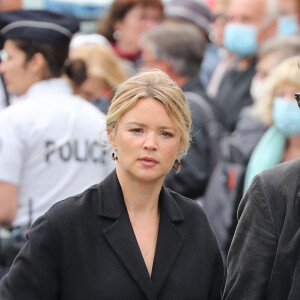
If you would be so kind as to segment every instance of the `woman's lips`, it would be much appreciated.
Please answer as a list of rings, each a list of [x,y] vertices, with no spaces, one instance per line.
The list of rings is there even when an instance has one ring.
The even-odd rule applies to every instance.
[[[139,161],[145,166],[151,167],[156,165],[158,162],[158,161],[151,157],[141,157],[143,158],[139,158]]]

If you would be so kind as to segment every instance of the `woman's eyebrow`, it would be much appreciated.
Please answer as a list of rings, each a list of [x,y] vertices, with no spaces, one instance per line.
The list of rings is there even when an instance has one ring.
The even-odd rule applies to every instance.
[[[127,121],[127,125],[136,125],[142,127],[147,126],[145,124],[133,121],[129,121],[128,123]]]
[[[130,122],[126,123],[126,125],[133,125],[141,127],[146,127],[147,125],[143,123],[132,121],[128,121]],[[170,130],[177,131],[176,128],[175,128],[172,126],[163,126],[165,125],[161,126],[160,125],[159,129],[165,129]]]

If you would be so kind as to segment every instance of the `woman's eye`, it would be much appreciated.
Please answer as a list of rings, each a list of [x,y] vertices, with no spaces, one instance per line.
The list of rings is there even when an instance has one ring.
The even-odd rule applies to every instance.
[[[129,130],[132,132],[137,133],[143,132],[142,131],[142,129],[140,128],[134,128]]]
[[[169,137],[173,137],[173,133],[165,131],[164,130],[161,134],[164,136]]]

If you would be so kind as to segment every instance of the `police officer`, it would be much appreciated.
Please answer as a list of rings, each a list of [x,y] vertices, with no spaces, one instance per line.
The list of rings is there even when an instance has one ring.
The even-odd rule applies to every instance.
[[[102,144],[107,139],[101,133],[104,123],[104,115],[91,104],[74,94],[67,80],[62,77],[64,64],[67,58],[70,39],[75,32],[79,30],[78,20],[70,16],[64,16],[50,11],[28,10],[17,10],[0,14],[0,28],[2,37],[5,41],[3,61],[0,66],[0,71],[4,76],[8,92],[17,94],[24,99],[0,111],[0,224],[19,226],[26,226],[46,211],[57,201],[80,192],[103,179],[113,168],[112,162]]]
[[[22,0],[1,0],[0,3],[0,13],[7,11],[18,9],[21,9],[22,7]],[[9,105],[10,103],[9,95],[8,95],[5,84],[3,76],[0,73],[0,110]],[[1,62],[1,57],[0,59],[0,64]]]

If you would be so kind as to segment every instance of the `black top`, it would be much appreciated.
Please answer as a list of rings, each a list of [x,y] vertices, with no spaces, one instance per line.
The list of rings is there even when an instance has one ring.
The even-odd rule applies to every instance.
[[[229,300],[238,300],[243,299],[252,300],[300,300],[300,294],[300,171],[300,158],[289,162],[280,164],[267,170],[255,177],[247,192],[242,200],[238,210],[239,221],[229,253],[228,260],[228,275],[226,283],[224,299]]]
[[[163,187],[159,197],[160,213],[159,231],[151,278],[148,272],[134,234],[117,177],[115,171],[101,183],[90,188],[81,194],[60,202],[55,205],[34,223],[28,234],[28,240],[16,259],[8,274],[2,280],[0,286],[0,299],[45,300],[60,300],[129,299],[164,299],[168,300],[209,299],[221,299],[221,291],[223,279],[223,265],[221,256],[215,237],[203,211],[198,204]]]

